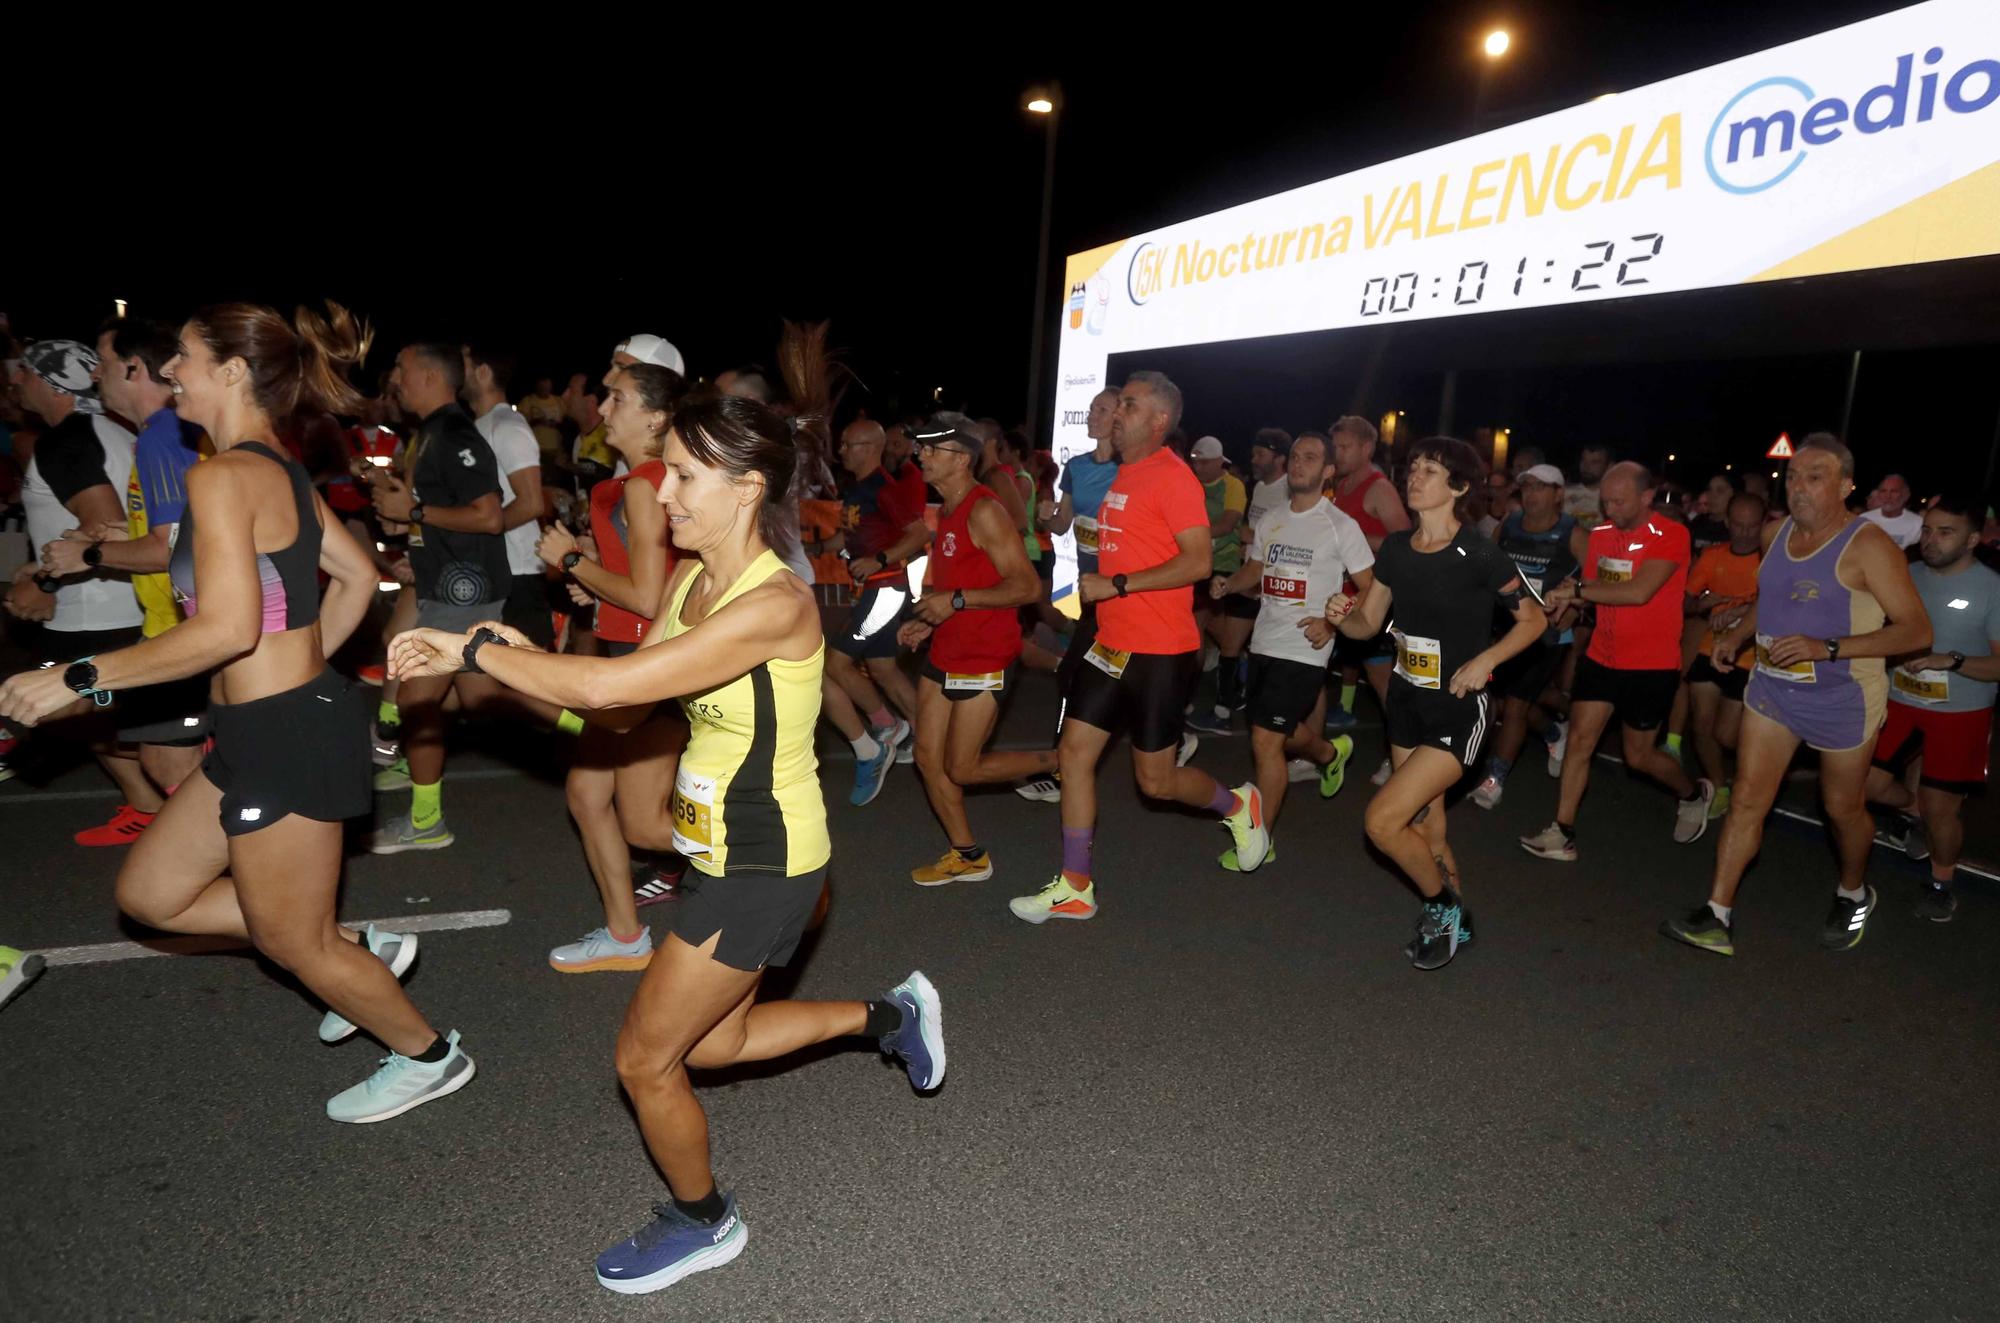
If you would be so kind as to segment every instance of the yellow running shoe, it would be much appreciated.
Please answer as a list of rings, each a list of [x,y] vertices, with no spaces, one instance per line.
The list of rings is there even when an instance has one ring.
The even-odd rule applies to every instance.
[[[1010,912],[1023,921],[1039,925],[1052,918],[1083,920],[1091,919],[1097,911],[1093,880],[1078,890],[1059,871],[1047,886],[1034,895],[1014,898],[1009,901]]]
[[[1232,833],[1239,872],[1251,872],[1263,863],[1269,849],[1269,836],[1264,816],[1261,793],[1254,783],[1247,782],[1234,789],[1240,804],[1237,810],[1221,819]]]
[[[911,876],[914,883],[920,886],[940,886],[956,881],[974,881],[990,879],[994,875],[991,854],[984,852],[977,863],[967,861],[955,847],[947,850],[936,862],[912,870]]]
[[[40,953],[24,952],[5,946],[0,946],[0,1005],[4,1005],[40,975],[45,967],[45,959]]]

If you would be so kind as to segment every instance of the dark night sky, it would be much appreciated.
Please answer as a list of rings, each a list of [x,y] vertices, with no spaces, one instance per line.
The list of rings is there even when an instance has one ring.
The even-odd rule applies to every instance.
[[[601,365],[611,342],[640,328],[669,335],[702,375],[771,355],[780,317],[827,317],[865,389],[851,398],[884,413],[944,385],[946,401],[1016,419],[1025,387],[1043,151],[1042,122],[1018,109],[1023,88],[1053,74],[1065,87],[1052,250],[1057,283],[1062,254],[1467,135],[1479,35],[1504,23],[1516,43],[1488,96],[1486,127],[1673,75],[1895,8],[1852,0],[1636,6],[1524,0],[1504,4],[1414,3],[1314,17],[1292,8],[1094,17],[1073,8],[988,10],[991,29],[949,34],[939,10],[899,25],[880,17],[785,37],[782,57],[756,49],[776,9],[701,33],[651,19],[501,38],[450,30],[310,36],[311,56],[286,48],[283,66],[199,59],[205,73],[172,89],[142,75],[180,36],[121,53],[116,96],[84,105],[73,81],[47,84],[77,120],[59,125],[61,152],[22,146],[47,71],[9,67],[17,196],[7,226],[50,226],[61,239],[16,246],[0,277],[0,303],[26,335],[85,334],[116,296],[169,319],[213,298],[339,298],[376,319],[384,338],[486,335],[519,347],[529,367],[557,375]],[[1465,374],[1459,425],[1504,421],[1561,449],[1589,433],[1623,437],[1631,450],[1736,453],[1750,436],[1837,420],[1846,354],[1772,344],[1744,353],[1589,367],[1563,360]],[[1854,428],[1857,445],[1909,426],[1984,459],[1996,416],[1994,329],[1978,351],[1885,354],[1864,373]],[[1240,398],[1205,418],[1192,395],[1189,422],[1235,439],[1259,422],[1319,424],[1320,397],[1298,398],[1269,420]],[[1367,407],[1433,409],[1436,389],[1420,346],[1410,363]],[[115,170],[50,166],[80,146]],[[274,32],[250,49],[287,46]]]

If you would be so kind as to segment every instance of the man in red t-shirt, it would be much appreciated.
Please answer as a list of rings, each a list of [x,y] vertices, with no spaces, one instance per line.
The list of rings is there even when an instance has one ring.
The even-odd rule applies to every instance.
[[[1253,782],[1231,791],[1200,770],[1179,765],[1184,711],[1198,676],[1201,641],[1193,615],[1193,584],[1210,575],[1211,535],[1203,488],[1185,461],[1164,446],[1181,419],[1181,393],[1163,373],[1135,371],[1121,390],[1111,436],[1121,464],[1099,510],[1099,572],[1079,576],[1081,600],[1097,605],[1098,635],[1072,681],[1058,751],[1062,780],[1063,869],[1040,892],[1009,901],[1014,915],[1037,925],[1051,918],[1088,919],[1097,912],[1091,868],[1096,814],[1095,774],[1103,752],[1116,730],[1129,733],[1136,782],[1144,795],[1211,810],[1231,828],[1242,872],[1250,872],[1264,860],[1269,844],[1260,794]]]
[[[1691,781],[1677,759],[1656,746],[1653,734],[1668,715],[1679,685],[1683,603],[1691,549],[1686,527],[1653,511],[1654,483],[1646,467],[1626,461],[1609,469],[1598,491],[1605,522],[1573,534],[1572,549],[1583,575],[1583,583],[1565,582],[1546,593],[1546,608],[1553,613],[1576,601],[1597,607],[1596,623],[1572,689],[1571,721],[1555,821],[1537,834],[1521,838],[1522,847],[1539,857],[1567,862],[1577,859],[1574,822],[1586,789],[1597,744],[1615,714],[1624,724],[1622,753],[1627,766],[1671,788],[1679,799],[1673,838],[1690,844],[1704,833],[1715,786],[1706,779]]]

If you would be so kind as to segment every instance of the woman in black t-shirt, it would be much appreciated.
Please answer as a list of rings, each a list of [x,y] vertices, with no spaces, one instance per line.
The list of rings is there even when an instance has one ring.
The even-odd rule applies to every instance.
[[[1447,963],[1472,930],[1458,891],[1456,859],[1445,839],[1445,795],[1475,761],[1490,722],[1487,684],[1495,668],[1536,642],[1547,624],[1543,611],[1524,593],[1517,569],[1496,545],[1460,522],[1464,502],[1481,484],[1483,466],[1471,445],[1443,436],[1422,441],[1411,450],[1406,497],[1416,527],[1389,535],[1376,555],[1375,576],[1364,601],[1337,595],[1327,603],[1327,616],[1348,638],[1371,639],[1389,624],[1398,653],[1387,696],[1387,732],[1394,773],[1371,800],[1366,817],[1367,836],[1405,872],[1425,899],[1417,937],[1408,950],[1418,969],[1435,969]],[[1492,639],[1495,598],[1508,606],[1514,625],[1497,643]]]

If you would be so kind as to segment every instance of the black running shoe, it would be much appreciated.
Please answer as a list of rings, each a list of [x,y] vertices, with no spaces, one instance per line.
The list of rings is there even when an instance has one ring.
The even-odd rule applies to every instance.
[[[1462,908],[1448,892],[1425,902],[1417,933],[1412,963],[1417,968],[1425,971],[1439,969],[1451,961],[1462,938],[1461,929]]]
[[[1858,945],[1865,934],[1865,927],[1877,903],[1877,896],[1873,887],[1864,887],[1864,898],[1858,902],[1847,899],[1836,893],[1822,933],[1822,945],[1831,950],[1846,950]]]
[[[1933,922],[1942,923],[1951,921],[1955,914],[1957,903],[1954,890],[1950,884],[1932,880],[1923,886],[1914,907],[1915,912],[1919,917]]]

